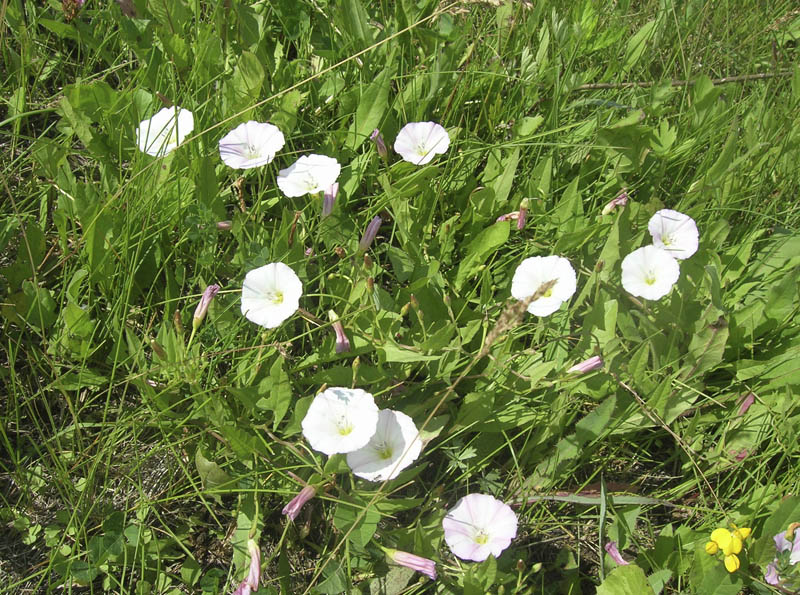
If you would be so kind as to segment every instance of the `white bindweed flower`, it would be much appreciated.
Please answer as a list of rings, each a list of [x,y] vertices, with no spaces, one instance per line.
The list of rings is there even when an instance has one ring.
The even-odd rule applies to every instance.
[[[249,320],[264,327],[271,328],[276,327],[293,314],[299,307],[299,299],[302,295],[302,283],[296,274],[289,266],[279,262],[268,264],[248,272],[243,282],[242,291],[241,313]]]
[[[375,433],[379,417],[379,412],[372,395],[361,389],[351,389],[340,387],[332,387],[315,396],[301,424],[303,434],[313,448],[329,456],[338,453],[349,453],[366,446]]]
[[[443,519],[443,526],[445,541],[455,555],[465,560],[484,561],[490,554],[497,558],[503,550],[509,546],[512,539],[516,537],[517,529],[517,516],[509,506],[489,495],[471,494],[461,498],[456,505]]]
[[[380,411],[376,430],[366,446],[347,454],[347,462],[355,475],[370,481],[381,481],[393,479],[419,457],[422,446],[417,429],[412,419],[404,413],[386,409]]]
[[[175,106],[163,108],[151,118],[140,123],[136,133],[138,149],[152,156],[166,155],[175,149],[192,131],[194,127],[194,121],[192,111]]]
[[[335,158],[316,154],[302,156],[288,168],[280,170],[277,180],[278,185],[286,197],[297,197],[307,194],[314,194],[329,189],[336,182],[341,170],[341,166]]]
[[[673,257],[681,260],[690,257],[697,251],[699,244],[699,233],[695,221],[690,217],[680,212],[668,209],[663,209],[656,212],[649,221],[648,229],[653,239],[653,245],[665,250]]]
[[[527,309],[530,313],[539,316],[547,316],[558,310],[562,303],[570,299],[576,290],[576,274],[569,261],[565,258],[555,255],[544,257],[538,256],[525,259],[517,268],[512,279],[511,295],[518,300],[523,301],[535,294],[540,287],[549,282],[554,282],[552,286],[547,289],[542,296],[530,303]]]
[[[649,245],[638,249],[626,256],[622,262],[622,284],[625,290],[635,296],[656,301],[669,293],[672,287],[678,280],[680,273],[678,261],[664,250],[653,245]]]
[[[439,124],[432,122],[415,122],[406,124],[399,132],[394,143],[394,150],[406,161],[418,165],[424,165],[431,161],[436,154],[446,153],[451,141],[446,130]]]
[[[275,155],[285,145],[285,139],[279,128],[271,124],[249,121],[239,125],[222,138],[219,142],[219,150],[221,158],[225,164],[234,169],[248,169],[258,167],[269,163],[274,159]]]

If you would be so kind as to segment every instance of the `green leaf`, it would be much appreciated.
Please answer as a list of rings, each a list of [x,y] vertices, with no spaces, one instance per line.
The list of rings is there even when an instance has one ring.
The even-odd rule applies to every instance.
[[[476,274],[487,258],[508,240],[510,226],[508,222],[497,222],[479,233],[467,246],[466,255],[459,266],[455,280],[455,287],[460,290],[464,282]]]
[[[657,21],[653,20],[645,23],[640,30],[629,39],[627,45],[622,67],[623,73],[628,73],[638,62],[644,54],[647,48],[651,46],[652,39],[656,30]]]
[[[729,573],[725,568],[721,557],[707,554],[704,549],[704,543],[700,542],[695,549],[693,563],[690,576],[690,585],[694,594],[701,595],[738,595],[744,585],[738,573]],[[742,560],[742,569],[747,568],[746,561]]]
[[[195,464],[204,487],[207,490],[211,490],[218,486],[231,482],[230,476],[216,463],[206,458],[202,453],[200,448],[198,448],[195,457]]]
[[[379,126],[388,108],[388,98],[392,76],[393,68],[387,67],[367,86],[361,97],[352,123],[349,128],[347,137],[344,144],[345,148],[354,151],[369,137],[373,130]]]
[[[631,564],[629,565],[619,566],[610,572],[602,584],[598,586],[596,593],[599,595],[645,595],[649,594],[654,595],[654,591],[648,582],[644,571],[637,565]]]
[[[344,533],[350,531],[348,539],[359,547],[365,547],[370,541],[376,529],[381,516],[377,511],[371,508],[358,518],[362,511],[364,504],[344,501],[338,503],[334,516],[333,521],[335,527]]]
[[[228,104],[227,109],[231,111],[238,111],[254,104],[260,99],[265,73],[260,61],[254,53],[247,51],[242,51],[230,79],[226,81],[223,88]]]

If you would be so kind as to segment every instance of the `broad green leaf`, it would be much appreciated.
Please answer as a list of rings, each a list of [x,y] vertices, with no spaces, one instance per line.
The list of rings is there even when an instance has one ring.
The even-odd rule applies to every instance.
[[[466,255],[459,266],[455,280],[455,287],[460,290],[464,282],[476,274],[487,258],[508,240],[510,227],[508,222],[498,222],[480,232],[467,246]]]
[[[738,595],[743,587],[742,581],[738,573],[729,573],[725,568],[721,555],[713,556],[706,553],[704,549],[704,543],[699,542],[694,552],[694,558],[689,582],[692,592],[697,595]],[[742,559],[742,569],[746,568],[746,561]]]
[[[654,591],[648,582],[644,571],[638,566],[634,564],[619,566],[610,572],[602,584],[598,586],[596,593],[600,595],[654,595]]]
[[[218,486],[229,483],[231,480],[230,476],[216,463],[206,458],[202,453],[200,448],[198,448],[195,457],[195,465],[203,485],[206,490],[212,490]]]
[[[627,44],[625,56],[623,61],[622,70],[626,73],[630,72],[642,57],[647,49],[652,46],[652,40],[658,23],[654,20],[645,23],[640,30],[629,39]]]
[[[360,99],[354,118],[349,128],[344,147],[353,151],[361,145],[380,124],[388,108],[388,97],[393,70],[391,67],[387,67],[377,76],[375,80],[368,84]]]
[[[344,533],[349,532],[348,539],[358,546],[364,548],[369,542],[376,529],[381,516],[376,510],[370,508],[361,516],[363,505],[345,501],[340,501],[337,506],[334,514],[333,521],[334,526],[340,531]]]

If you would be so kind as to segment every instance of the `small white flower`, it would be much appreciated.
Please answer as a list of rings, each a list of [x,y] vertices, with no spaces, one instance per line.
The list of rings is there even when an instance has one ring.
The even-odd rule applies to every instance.
[[[342,168],[336,159],[322,155],[313,154],[302,156],[288,168],[280,170],[277,180],[278,185],[286,197],[297,197],[307,194],[313,194],[330,188],[336,181]]]
[[[152,156],[166,155],[175,149],[192,131],[194,127],[194,121],[192,111],[175,106],[163,108],[151,118],[140,123],[136,133],[138,149]]]
[[[622,262],[622,284],[625,290],[635,296],[656,301],[669,293],[672,287],[678,280],[680,273],[678,261],[664,250],[653,245],[649,245],[638,249],[626,256]]]
[[[393,479],[419,457],[422,446],[417,429],[412,419],[404,413],[386,409],[380,411],[376,430],[366,446],[347,454],[347,462],[355,475],[370,481],[381,481]]]
[[[547,316],[558,310],[562,303],[570,299],[576,290],[576,274],[569,261],[565,258],[553,255],[545,257],[538,256],[525,259],[517,268],[512,279],[511,295],[518,300],[523,301],[533,295],[544,284],[551,281],[555,282],[541,297],[531,302],[527,309],[532,314],[539,316]]]
[[[405,161],[418,165],[424,165],[431,161],[435,155],[445,153],[449,147],[450,139],[446,130],[439,124],[432,122],[415,122],[406,124],[399,132],[395,140],[394,149]]]
[[[303,434],[313,448],[329,456],[338,453],[349,453],[366,446],[375,432],[379,417],[379,412],[372,395],[361,389],[351,389],[340,387],[332,387],[317,395],[312,402],[301,424]]]
[[[268,264],[248,272],[243,282],[242,293],[241,312],[249,320],[264,327],[271,328],[276,327],[293,314],[299,307],[299,299],[302,295],[302,283],[296,274],[289,266],[279,262]]]
[[[249,121],[239,125],[222,138],[219,142],[219,150],[221,158],[226,165],[235,169],[248,169],[261,166],[269,163],[274,159],[275,155],[285,144],[285,139],[279,128],[271,124]]]
[[[668,209],[663,209],[656,212],[649,221],[648,229],[653,239],[653,245],[664,249],[673,257],[681,260],[690,257],[697,251],[699,244],[699,233],[695,221],[690,217],[680,212]]]
[[[460,499],[456,505],[443,519],[443,526],[445,541],[455,555],[465,560],[484,561],[490,554],[497,558],[503,550],[509,546],[512,539],[516,537],[517,529],[517,516],[509,506],[489,495],[479,494],[470,494]]]

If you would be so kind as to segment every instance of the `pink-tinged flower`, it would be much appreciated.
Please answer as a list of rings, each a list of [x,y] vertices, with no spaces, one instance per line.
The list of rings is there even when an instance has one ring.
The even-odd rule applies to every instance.
[[[496,222],[515,221],[519,219],[520,215],[520,211],[513,211],[500,216],[496,220]]]
[[[489,495],[471,494],[461,498],[456,505],[443,519],[443,526],[445,541],[456,556],[465,560],[484,561],[490,554],[497,558],[502,551],[510,545],[512,539],[516,537],[517,529],[517,516],[509,506]]]
[[[437,576],[434,561],[408,552],[388,548],[384,548],[385,552],[392,561],[397,564],[411,569],[426,575],[434,581]]]
[[[606,215],[610,213],[618,207],[622,207],[626,205],[628,201],[628,195],[625,188],[601,210],[601,214]]]
[[[780,577],[779,577],[776,564],[773,560],[773,562],[768,563],[767,570],[764,577],[766,582],[771,585],[776,586],[779,584]]]
[[[680,212],[668,209],[663,209],[656,212],[649,221],[648,229],[653,239],[653,245],[666,251],[674,258],[681,260],[690,257],[697,251],[699,244],[699,233],[695,221],[690,217]]]
[[[583,374],[602,367],[604,363],[600,356],[593,356],[573,366],[566,371],[569,373],[576,373]]]
[[[378,129],[375,129],[370,136],[370,140],[371,140],[375,143],[377,151],[379,155],[382,159],[386,159],[388,155],[388,151],[383,138]]]
[[[739,401],[740,406],[739,408],[738,415],[741,416],[745,414],[750,407],[755,401],[755,394],[751,392],[741,397]]]
[[[381,225],[382,221],[381,216],[376,216],[370,221],[359,243],[359,251],[365,252],[369,249],[375,238]]]
[[[256,542],[252,539],[248,539],[248,548],[251,558],[248,576],[244,579],[233,593],[233,595],[250,595],[251,591],[257,591],[260,577],[260,551]]]
[[[524,227],[526,223],[527,213],[529,205],[529,202],[527,198],[523,198],[520,205],[519,215],[517,221],[517,229],[521,231]]]
[[[334,324],[332,324],[336,337],[335,349],[337,354],[350,351],[351,345],[349,340],[345,333],[343,326],[336,313],[332,310],[328,311],[329,320]]]
[[[224,231],[228,231],[232,229],[232,221],[228,220],[224,220],[226,221],[220,221],[216,223],[216,228],[219,230]]]
[[[268,164],[274,159],[276,153],[283,148],[285,141],[284,137],[279,128],[272,124],[249,121],[239,125],[223,137],[219,142],[220,157],[225,164],[234,169],[249,169]]]
[[[800,579],[798,579],[795,566],[800,562],[800,523],[791,523],[787,531],[776,534],[773,539],[775,543],[777,555],[767,567],[765,575],[765,580],[768,584],[781,587],[784,592],[800,592]]]
[[[618,550],[617,545],[615,541],[609,541],[605,543],[604,547],[606,551],[613,561],[619,565],[629,565],[630,563],[623,558]]]
[[[322,217],[326,217],[332,214],[336,197],[337,197],[339,186],[338,182],[334,182],[329,188],[324,191],[322,213]]]
[[[282,514],[288,516],[290,520],[294,521],[304,504],[314,497],[316,493],[316,487],[308,485],[304,487],[282,510]]]
[[[212,284],[205,289],[197,306],[193,316],[193,328],[195,329],[199,327],[206,315],[209,306],[213,298],[220,291],[220,286],[216,284]]]
[[[424,165],[431,161],[436,154],[445,153],[449,147],[450,141],[447,131],[439,124],[432,122],[415,122],[406,124],[399,132],[395,141],[394,150],[406,161],[418,165]]]

